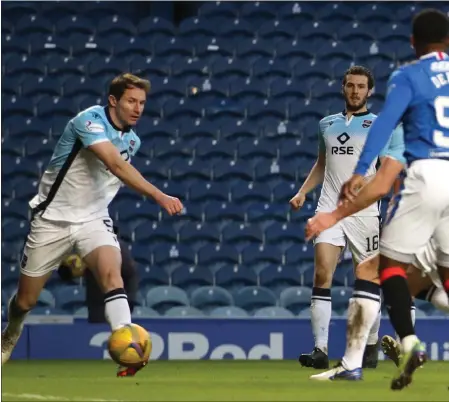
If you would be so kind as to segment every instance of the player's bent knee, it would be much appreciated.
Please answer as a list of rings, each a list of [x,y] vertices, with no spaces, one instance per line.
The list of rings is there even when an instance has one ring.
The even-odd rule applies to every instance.
[[[331,287],[332,279],[332,270],[326,268],[322,266],[317,265],[315,268],[314,277],[314,287],[325,288],[329,288]]]
[[[355,276],[357,279],[364,280],[376,283],[380,283],[379,280],[379,273],[378,269],[379,265],[379,258],[377,255],[360,262],[357,266],[355,270]]]

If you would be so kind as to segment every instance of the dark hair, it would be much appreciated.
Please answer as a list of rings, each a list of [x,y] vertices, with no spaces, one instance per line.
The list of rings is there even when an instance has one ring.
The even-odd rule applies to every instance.
[[[423,46],[435,43],[443,43],[449,36],[449,17],[444,13],[435,9],[424,9],[414,16],[412,28],[412,32],[415,44]]]
[[[346,83],[347,75],[359,75],[366,76],[368,79],[368,89],[371,90],[374,86],[374,77],[372,73],[368,68],[361,66],[353,66],[346,70],[346,71],[343,78],[343,87]]]
[[[135,87],[144,90],[147,95],[150,90],[151,85],[149,81],[141,78],[129,73],[123,73],[113,79],[109,87],[109,91],[108,95],[112,95],[119,101],[123,95],[126,89],[130,89]]]

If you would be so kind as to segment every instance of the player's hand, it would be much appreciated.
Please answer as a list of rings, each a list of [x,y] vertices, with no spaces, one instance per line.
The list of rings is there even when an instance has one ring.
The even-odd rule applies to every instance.
[[[161,193],[155,200],[160,206],[166,210],[169,215],[173,215],[180,214],[184,208],[183,205],[179,199],[175,197],[170,196],[164,193]]]
[[[302,192],[298,192],[289,202],[290,205],[293,210],[299,210],[304,204],[306,199],[306,195],[301,193]]]
[[[305,231],[306,233],[306,240],[308,241],[314,237],[318,236],[321,232],[333,226],[337,223],[337,220],[333,213],[329,213],[319,212],[313,218],[308,219]]]
[[[348,201],[352,202],[361,188],[362,188],[365,183],[365,180],[363,176],[356,174],[355,173],[348,181],[343,184],[339,197],[340,201]]]

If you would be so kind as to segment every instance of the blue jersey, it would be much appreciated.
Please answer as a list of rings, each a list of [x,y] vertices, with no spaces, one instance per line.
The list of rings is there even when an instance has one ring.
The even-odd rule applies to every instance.
[[[337,206],[341,185],[351,177],[354,168],[361,153],[371,126],[378,116],[368,111],[354,114],[348,119],[345,113],[340,113],[328,116],[322,119],[319,124],[319,136],[320,152],[325,154],[326,164],[323,184],[317,210],[326,212],[334,210]],[[379,153],[378,157],[390,156],[399,159],[403,154],[402,129],[398,127],[391,139]],[[374,204],[355,215],[361,216],[379,216],[378,207]],[[376,174],[376,161],[373,161],[365,175],[370,176]]]
[[[388,91],[382,112],[370,131],[368,139],[354,173],[363,175],[378,152],[384,146],[393,128],[401,121],[403,123],[405,147],[404,156],[409,166],[414,160],[427,159],[449,159],[449,58],[447,54],[439,52],[435,52],[425,55],[416,61],[395,70],[389,79]]]
[[[88,147],[95,144],[108,141],[115,145],[125,160],[130,161],[140,147],[140,140],[134,131],[129,127],[123,130],[115,126],[108,112],[107,107],[99,106],[93,106],[81,112],[75,117],[69,121],[56,145],[51,159],[42,177],[37,195],[31,200],[30,205],[35,213],[40,213],[45,219],[79,223],[108,216],[108,206],[119,190],[121,185],[120,180],[110,172]]]

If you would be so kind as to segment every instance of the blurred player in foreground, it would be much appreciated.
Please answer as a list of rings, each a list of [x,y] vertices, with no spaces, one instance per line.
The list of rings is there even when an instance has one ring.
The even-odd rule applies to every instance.
[[[306,228],[306,236],[308,240],[335,225],[343,219],[361,210],[386,196],[395,182],[397,175],[404,167],[405,159],[401,158],[395,159],[388,157],[383,160],[380,170],[371,181],[364,185],[352,202],[345,202],[332,212],[318,213],[308,221]],[[407,280],[411,295],[418,298],[430,301],[434,306],[443,311],[449,313],[449,301],[438,274],[436,266],[436,245],[432,238],[423,251],[414,256],[414,260],[407,268]],[[399,366],[401,351],[398,343],[390,336],[384,336],[381,343],[383,352]],[[312,377],[318,380],[330,380],[339,379],[339,374],[345,371],[344,364],[329,371]]]
[[[342,188],[342,196],[351,200],[363,184],[362,180],[374,159],[387,142],[394,128],[402,120],[404,128],[405,155],[407,166],[404,187],[384,227],[381,239],[380,277],[383,294],[391,322],[402,343],[403,356],[398,370],[391,383],[391,389],[402,389],[411,383],[414,371],[425,363],[427,357],[424,346],[418,339],[408,310],[411,302],[406,276],[406,268],[413,262],[415,254],[423,251],[433,236],[437,247],[437,264],[445,291],[449,293],[449,110],[449,57],[444,51],[449,43],[449,17],[438,10],[426,9],[415,15],[413,22],[412,44],[419,59],[394,71],[390,78],[384,108],[371,129],[353,176]]]
[[[354,314],[354,309],[360,305],[365,312],[362,316],[368,319],[361,338],[361,344],[353,343],[348,359],[352,368],[366,367],[375,368],[378,362],[378,334],[381,316],[380,307],[380,290],[377,270],[380,217],[379,206],[374,203],[362,211],[319,235],[315,240],[315,261],[314,284],[311,303],[311,317],[315,346],[311,354],[302,354],[298,359],[303,366],[324,369],[330,367],[327,353],[329,329],[332,310],[330,289],[334,272],[342,252],[347,245],[351,252],[355,267],[354,302],[349,308],[348,313],[350,322]],[[321,194],[318,203],[317,211],[331,211],[336,208],[340,189],[344,182],[349,179],[360,155],[370,126],[377,116],[367,110],[367,100],[374,88],[374,78],[370,70],[362,66],[353,66],[346,71],[342,84],[342,91],[345,102],[345,111],[323,118],[319,124],[319,150],[318,159],[305,182],[298,192],[290,201],[292,208],[297,211],[304,205],[306,194],[323,182]],[[375,175],[376,163],[372,162],[365,176]],[[388,146],[378,154],[381,160],[389,150]],[[359,346],[363,344],[363,349],[368,341],[365,353],[359,351]],[[399,128],[394,135],[402,139],[402,133]]]
[[[42,176],[37,195],[29,202],[33,214],[30,231],[24,249],[17,292],[9,301],[8,324],[2,334],[2,365],[8,360],[21,334],[25,317],[35,305],[41,291],[52,272],[74,248],[94,273],[104,294],[105,315],[113,331],[131,322],[131,315],[121,275],[121,256],[119,243],[113,229],[113,224],[108,212],[108,206],[119,190],[122,182],[146,197],[151,198],[171,215],[181,212],[183,206],[179,199],[166,195],[147,181],[130,163],[131,157],[135,155],[140,146],[140,139],[132,129],[142,114],[150,87],[150,82],[130,74],[121,74],[112,81],[109,88],[108,105],[91,107],[81,112],[69,121],[56,146],[50,162]]]

